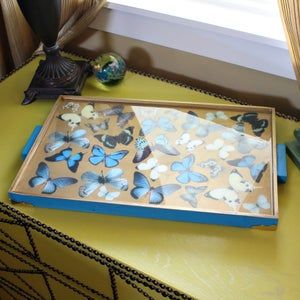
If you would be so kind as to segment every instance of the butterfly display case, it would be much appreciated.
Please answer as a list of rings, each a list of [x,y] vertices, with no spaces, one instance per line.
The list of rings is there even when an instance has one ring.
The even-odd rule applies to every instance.
[[[151,100],[105,99],[87,97],[61,96],[55,104],[10,189],[9,196],[12,201],[28,203],[41,207],[170,220],[237,226],[275,229],[278,221],[278,210],[276,172],[275,112],[273,108],[251,106],[200,104],[194,103]]]

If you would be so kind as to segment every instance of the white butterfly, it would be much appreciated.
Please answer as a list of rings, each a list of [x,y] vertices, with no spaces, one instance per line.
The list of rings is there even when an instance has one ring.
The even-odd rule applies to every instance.
[[[70,102],[69,102],[63,106],[63,109],[71,109],[73,113],[74,112],[77,112],[79,110],[80,106],[78,103]]]
[[[207,159],[209,160],[200,163],[199,166],[203,168],[209,168],[210,170],[210,176],[214,178],[215,177],[217,177],[219,173],[223,170],[223,167],[216,162],[216,161],[212,159]]]
[[[89,104],[85,105],[80,114],[72,113],[65,113],[58,116],[59,119],[66,122],[69,127],[71,127],[72,130],[76,127],[80,125],[81,121],[81,116],[82,116],[87,119],[93,119],[93,120],[99,117],[98,113],[94,110],[94,105],[92,104]]]
[[[202,144],[203,144],[203,141],[199,139],[195,140],[191,140],[190,138],[190,134],[186,133],[184,133],[180,138],[175,141],[176,145],[186,145],[186,147],[187,151],[191,152],[195,150],[196,148]]]
[[[158,160],[155,158],[149,158],[146,163],[140,163],[137,167],[138,170],[151,170],[150,176],[151,180],[155,181],[156,180],[160,177],[160,173],[166,172],[167,170],[168,169],[166,165],[160,165],[158,164]]]
[[[206,120],[212,121],[217,118],[224,120],[227,120],[228,118],[228,116],[222,111],[218,111],[216,112],[210,112],[206,114]]]
[[[236,143],[236,150],[243,154],[246,154],[250,152],[254,149],[263,150],[268,144],[269,143],[263,140],[264,139],[248,137],[244,134],[236,131],[237,130],[232,129],[226,131],[222,133],[222,136],[225,140]]]
[[[259,195],[257,200],[256,203],[244,203],[243,206],[245,209],[252,213],[260,213],[261,208],[262,209],[267,210],[265,209],[270,209],[271,206],[269,201],[268,200],[263,194]]]
[[[99,118],[99,116],[98,112],[96,112],[94,108],[94,104],[92,103],[88,103],[90,104],[85,105],[83,109],[81,111],[81,116],[82,116],[87,119],[91,119],[95,120],[95,119]]]
[[[229,181],[230,187],[228,188],[219,188],[208,191],[205,195],[206,197],[211,198],[215,200],[224,200],[225,203],[231,207],[236,208],[239,204],[240,206],[240,200],[238,194],[238,192],[252,192],[254,188],[252,184],[244,179],[242,175],[235,169],[233,170],[232,170],[229,176]]]
[[[225,145],[225,144],[224,140],[220,139],[216,139],[213,143],[206,145],[206,149],[210,151],[214,151],[217,150],[219,151],[219,156],[221,159],[225,159],[230,155],[228,154],[236,149],[231,145]]]
[[[104,199],[110,201],[111,201],[115,199],[116,198],[118,198],[120,194],[120,192],[115,192],[117,191],[112,192],[108,192],[108,191],[104,184],[103,186],[101,186],[97,195],[100,197],[106,198]]]

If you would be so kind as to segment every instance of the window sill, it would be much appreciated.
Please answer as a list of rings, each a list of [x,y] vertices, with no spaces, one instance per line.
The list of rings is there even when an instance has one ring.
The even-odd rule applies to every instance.
[[[155,0],[149,1],[127,0],[109,0],[105,7],[90,26],[92,28],[170,48],[195,54],[279,76],[291,79],[295,79],[294,73],[280,19],[278,8],[273,6],[276,2],[268,0],[259,2],[247,0],[243,2],[235,0],[224,0],[224,3],[229,2],[231,4],[217,5],[213,3],[217,1],[195,0],[175,1],[165,1]],[[272,9],[267,6],[272,4]]]

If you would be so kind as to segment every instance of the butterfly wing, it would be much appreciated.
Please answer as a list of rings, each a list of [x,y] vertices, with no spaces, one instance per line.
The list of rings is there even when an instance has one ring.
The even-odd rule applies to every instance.
[[[149,147],[151,146],[147,146],[143,149],[138,149],[133,159],[133,163],[139,163],[145,159],[149,157],[149,156],[152,152],[151,148]]]
[[[37,176],[31,178],[28,183],[29,183],[30,187],[35,187],[44,183],[49,179],[50,175],[49,169],[46,163],[42,162],[40,162],[36,171],[36,174]]]
[[[53,152],[54,151],[61,147],[61,146],[65,144],[65,137],[66,137],[64,133],[60,132],[55,132],[49,135],[49,143],[46,144],[44,148],[44,151],[47,153]]]
[[[76,127],[80,125],[81,121],[81,117],[77,114],[73,113],[66,113],[58,116],[58,120],[59,119],[66,122],[68,126],[72,128],[72,130]]]
[[[105,159],[106,155],[105,151],[101,146],[95,145],[94,145],[92,149],[92,155],[89,159],[89,161],[91,164],[96,165],[100,163]]]
[[[84,148],[88,148],[90,144],[89,140],[85,137],[86,133],[87,133],[86,130],[80,129],[73,132],[70,137],[70,142],[71,142],[80,147]]]
[[[135,115],[134,112],[128,112],[126,113],[121,113],[118,117],[117,121],[117,125],[122,128],[127,124],[129,120],[133,119]]]
[[[52,155],[54,156],[46,157],[45,160],[47,161],[54,162],[58,162],[66,160],[71,156],[72,150],[71,148],[67,148],[61,151],[57,154]]]
[[[186,172],[189,179],[188,182],[190,181],[197,182],[207,182],[208,180],[208,178],[204,175],[200,173],[191,171],[188,171]]]
[[[100,179],[104,179],[98,175],[98,174],[94,172],[89,171],[82,174],[81,179],[84,183],[79,189],[79,196],[82,197],[86,197],[93,193],[100,185]]]
[[[190,141],[190,135],[189,133],[185,133],[183,134],[182,134],[180,138],[176,140],[175,144],[177,145],[181,145],[186,144]]]
[[[122,131],[116,138],[118,143],[125,145],[129,145],[132,142],[133,138],[132,134],[133,134],[134,127],[132,126],[131,126]]]
[[[52,180],[51,181],[55,186],[59,188],[63,188],[70,185],[77,183],[78,181],[77,179],[69,177],[60,177]]]
[[[120,160],[124,158],[129,152],[130,151],[125,150],[121,150],[105,156],[105,166],[109,168],[114,167],[118,165]]]
[[[268,126],[268,120],[264,119],[262,119],[258,120],[258,121],[251,124],[252,126],[252,130],[255,135],[260,137]]]
[[[163,129],[164,130],[169,132],[173,132],[176,131],[176,128],[171,122],[168,118],[164,117],[160,117],[157,124],[159,128]]]
[[[157,125],[156,121],[155,121],[151,119],[146,119],[142,121],[141,126],[142,130],[144,134],[148,134],[152,132],[157,126]]]
[[[158,165],[158,160],[155,158],[152,158],[148,159],[146,163],[139,163],[141,164],[137,165],[137,169],[140,170],[149,170],[154,168],[154,167]]]
[[[168,155],[175,156],[179,155],[180,153],[177,149],[172,146],[168,144],[165,144],[167,145],[157,143],[152,149],[155,150],[157,150],[163,153]]]
[[[74,173],[77,171],[79,164],[83,157],[83,153],[79,153],[72,155],[67,161],[67,165],[70,171],[72,171]]]
[[[136,187],[131,190],[131,196],[135,199],[139,199],[143,197],[150,191],[151,187],[147,179],[143,174],[139,172],[135,172],[134,175],[134,180],[133,182]]]
[[[234,151],[236,149],[231,145],[226,145],[220,149],[219,152],[219,157],[222,159],[226,159],[229,155],[229,153]]]
[[[106,183],[110,184],[112,187],[118,190],[126,191],[128,188],[128,183],[127,179],[120,177],[123,175],[123,171],[121,169],[115,168],[110,170],[105,178]]]
[[[254,203],[244,203],[243,205],[243,209],[244,208],[250,212],[253,213],[258,213],[260,212],[260,208]]]
[[[156,180],[160,177],[160,173],[166,172],[167,170],[167,166],[165,165],[159,165],[155,167],[151,170],[150,176],[151,180],[155,181]]]
[[[181,198],[186,201],[194,208],[196,208],[198,204],[198,202],[195,194],[184,194],[179,196],[181,197]]]
[[[86,104],[82,110],[81,109],[81,114],[84,118],[89,119],[94,119],[94,120],[98,118],[99,118],[99,116],[97,112],[95,111],[94,106],[93,104],[87,104],[87,106]]]
[[[263,209],[270,209],[271,206],[269,201],[268,200],[265,196],[261,194],[261,195],[258,196],[257,202],[257,206]]]
[[[105,116],[112,116],[121,114],[123,112],[124,106],[122,105],[116,105],[111,108],[100,111],[100,115],[101,114]]]
[[[168,184],[166,185],[160,186],[156,188],[152,189],[151,189],[150,193],[149,202],[151,204],[159,204],[165,199],[163,198],[175,192],[181,188],[181,186],[177,184]]]
[[[236,191],[241,192],[252,192],[254,188],[252,183],[249,182],[245,180],[243,176],[235,169],[233,170],[232,170],[229,176],[229,183],[232,188]]]
[[[250,169],[250,173],[252,178],[258,183],[259,183],[262,177],[264,172],[266,171],[268,164],[263,162],[253,165]]]
[[[251,155],[246,155],[239,159],[232,160],[228,160],[227,163],[232,166],[241,167],[245,167],[249,168],[253,165],[255,160],[255,156]]]

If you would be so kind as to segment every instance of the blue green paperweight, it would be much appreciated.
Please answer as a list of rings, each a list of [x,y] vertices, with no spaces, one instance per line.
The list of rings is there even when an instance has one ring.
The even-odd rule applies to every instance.
[[[107,84],[111,84],[116,83],[124,78],[126,71],[126,64],[124,60],[120,55],[113,53],[105,53],[96,58],[95,60],[91,62],[92,67],[95,77],[102,83]]]

